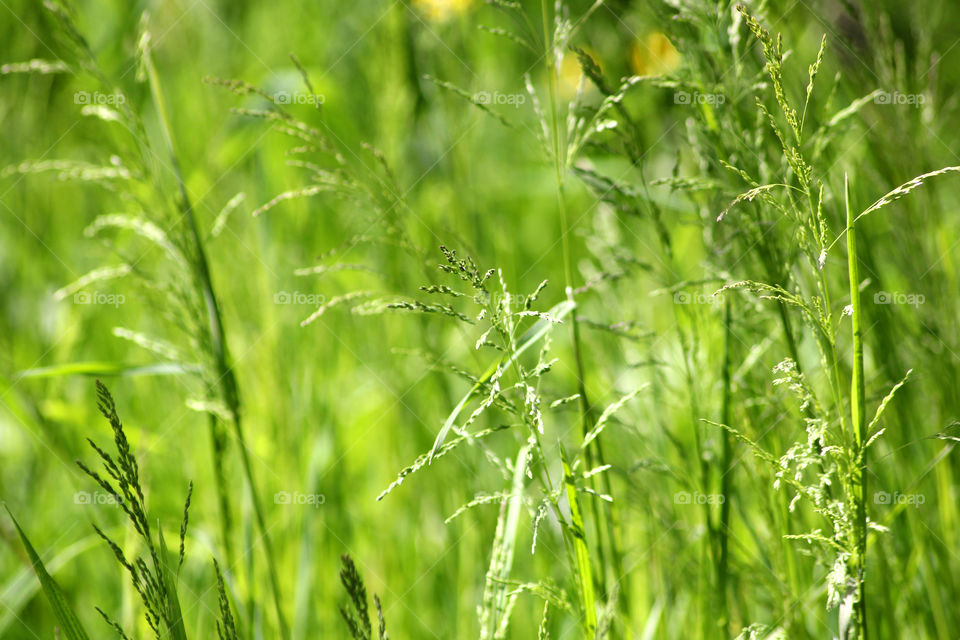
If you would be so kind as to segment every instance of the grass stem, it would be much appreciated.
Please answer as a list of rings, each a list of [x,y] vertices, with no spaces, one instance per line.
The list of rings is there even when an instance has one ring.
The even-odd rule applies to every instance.
[[[865,395],[863,360],[862,327],[855,222],[850,209],[848,180],[845,175],[844,190],[847,224],[847,241],[852,317],[853,357],[851,389],[851,419],[854,441],[855,466],[853,472],[853,499],[856,509],[856,519],[854,524],[855,550],[851,564],[856,583],[856,637],[860,640],[867,640],[867,608],[865,588],[865,568],[867,541],[866,499],[867,495],[866,452],[864,445],[867,437],[864,411]]]
[[[225,403],[229,412],[235,436],[238,443],[243,471],[248,485],[259,534],[265,550],[267,568],[276,615],[281,638],[285,640],[289,639],[289,631],[283,614],[274,554],[265,522],[264,512],[257,490],[240,416],[240,401],[238,387],[229,359],[222,316],[214,289],[205,250],[197,225],[175,150],[169,119],[158,75],[154,66],[149,45],[143,47],[143,56],[158,117],[178,185],[180,197],[180,206],[194,245],[196,275],[201,287],[208,315],[211,345],[218,369],[217,379]],[[255,584],[251,580],[250,589]]]

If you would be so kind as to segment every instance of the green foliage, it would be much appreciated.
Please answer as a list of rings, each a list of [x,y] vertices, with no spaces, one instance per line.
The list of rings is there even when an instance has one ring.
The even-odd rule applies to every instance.
[[[150,7],[14,0],[0,26],[0,278],[0,492],[31,531],[0,525],[0,637],[58,634],[72,640],[103,621],[119,637],[289,638],[348,634],[354,638],[394,637],[521,638],[952,638],[958,619],[960,520],[955,516],[958,364],[957,159],[955,33],[958,7],[938,0],[912,12],[888,2],[786,7],[766,2],[545,2],[417,0],[411,3],[163,3]],[[103,447],[90,419],[88,377],[116,379],[96,392],[114,442]],[[371,598],[348,549],[390,603]],[[58,465],[80,457],[88,435],[100,464]],[[102,539],[129,579],[103,566]],[[97,536],[77,534],[92,511]],[[214,572],[195,557],[198,548],[213,556]],[[117,507],[90,506],[91,494]],[[327,570],[340,562],[341,586]]]

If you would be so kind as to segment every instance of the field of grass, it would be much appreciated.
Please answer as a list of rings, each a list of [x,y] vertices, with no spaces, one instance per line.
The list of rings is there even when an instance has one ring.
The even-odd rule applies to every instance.
[[[960,7],[945,0],[826,0],[714,2],[706,0],[358,0],[351,2],[0,0],[0,502],[0,638],[295,640],[317,638],[956,639],[960,633],[960,465],[953,449],[960,440],[960,44]]]

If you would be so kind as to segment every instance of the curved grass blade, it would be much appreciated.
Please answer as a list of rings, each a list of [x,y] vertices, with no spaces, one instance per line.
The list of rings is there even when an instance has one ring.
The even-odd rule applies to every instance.
[[[571,538],[575,553],[578,575],[578,581],[584,617],[584,625],[587,638],[594,638],[597,626],[596,600],[589,553],[585,535],[585,529],[574,477],[565,449],[561,445],[560,450],[564,476],[564,481],[571,517],[570,525],[565,525]]]
[[[0,589],[0,600],[7,608],[0,616],[0,637],[6,637],[11,625],[18,619],[23,609],[32,599],[41,587],[40,583],[33,578],[33,568],[25,567],[9,579]],[[85,538],[73,543],[59,551],[47,564],[48,571],[55,573],[61,568],[79,556],[85,553],[99,544],[101,540],[97,535],[90,535]]]
[[[38,555],[21,527],[9,509],[5,506],[8,513],[15,526],[45,594],[52,607],[61,626],[64,635],[67,640],[90,640],[88,636],[55,580],[50,576]]]

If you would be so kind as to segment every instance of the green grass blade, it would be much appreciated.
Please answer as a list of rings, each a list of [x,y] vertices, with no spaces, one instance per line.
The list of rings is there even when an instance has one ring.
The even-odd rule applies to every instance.
[[[0,616],[0,637],[6,638],[12,624],[19,619],[23,610],[41,588],[40,583],[34,579],[32,567],[26,567],[10,576],[0,589],[0,600],[7,608]],[[47,570],[54,573],[77,557],[99,545],[103,541],[96,535],[90,535],[85,538],[73,543],[62,549],[46,564]]]
[[[561,444],[561,456],[564,475],[564,483],[567,495],[571,517],[571,522],[566,526],[574,547],[577,567],[579,587],[584,617],[585,637],[591,639],[595,636],[597,624],[596,601],[589,551],[586,541],[584,524],[574,477],[565,451]]]
[[[862,446],[865,436],[864,402],[863,353],[861,323],[861,311],[855,225],[849,206],[849,194],[845,177],[845,192],[848,227],[847,231],[848,263],[851,295],[853,352],[852,383],[851,392],[851,413],[855,442],[858,449]]]
[[[523,446],[517,454],[512,479],[510,496],[501,506],[491,557],[490,567],[487,574],[480,614],[481,626],[481,640],[497,639],[506,637],[512,607],[509,585],[509,580],[512,569],[518,529],[523,503],[523,492],[529,446]]]
[[[855,226],[855,220],[850,208],[848,183],[845,175],[844,188],[847,223],[848,264],[851,296],[853,351],[851,390],[851,418],[857,455],[853,476],[853,500],[856,506],[856,520],[854,524],[855,554],[852,560],[852,568],[857,580],[856,606],[857,638],[863,640],[867,639],[864,574],[866,562],[867,532],[866,504],[867,492],[866,453],[863,446],[866,439],[866,425],[864,409],[865,395],[859,275]]]
[[[164,583],[163,587],[166,594],[167,616],[166,624],[171,640],[187,640],[181,609],[177,593],[176,585],[178,580],[176,572],[170,561],[170,556],[159,522],[157,527],[159,534],[160,550],[161,576]]]
[[[67,640],[90,640],[72,608],[67,601],[60,587],[48,572],[23,530],[8,507],[7,511],[17,530],[23,545],[29,557],[45,594],[52,607],[59,622],[62,627],[62,632]]]
[[[78,375],[94,377],[157,375],[180,375],[186,373],[195,373],[199,371],[199,367],[173,362],[167,362],[145,365],[133,365],[120,362],[94,361],[77,362],[27,369],[18,373],[16,378],[46,378]]]
[[[288,640],[291,634],[284,615],[273,547],[266,524],[262,503],[258,493],[241,421],[239,389],[231,363],[219,300],[214,290],[213,281],[205,247],[199,231],[191,202],[173,141],[172,130],[161,85],[152,56],[152,47],[149,31],[143,31],[140,42],[141,55],[159,122],[179,191],[179,204],[193,247],[195,276],[200,285],[207,313],[209,340],[216,364],[221,395],[231,414],[235,435],[238,441],[242,468],[247,481],[258,531],[264,546],[270,588],[281,640]]]

